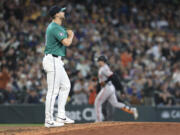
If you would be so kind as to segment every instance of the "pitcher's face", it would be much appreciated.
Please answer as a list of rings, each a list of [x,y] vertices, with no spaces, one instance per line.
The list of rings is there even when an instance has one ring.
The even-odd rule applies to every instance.
[[[61,20],[65,19],[65,12],[61,12],[57,13],[55,17]]]

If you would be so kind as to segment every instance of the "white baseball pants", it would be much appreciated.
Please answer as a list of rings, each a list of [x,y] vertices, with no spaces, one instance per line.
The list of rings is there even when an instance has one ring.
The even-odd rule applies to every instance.
[[[126,106],[126,105],[120,102],[118,102],[116,95],[114,86],[111,84],[106,84],[105,87],[102,88],[98,94],[95,100],[95,108],[96,118],[96,122],[100,122],[103,121],[104,118],[102,112],[102,104],[106,101],[108,100],[111,104],[113,106],[120,109]]]
[[[54,120],[53,116],[54,108],[55,101],[58,95],[58,114],[57,116],[61,118],[65,118],[65,105],[69,94],[70,88],[70,81],[66,72],[64,68],[64,64],[62,61],[60,56],[58,57],[53,57],[50,53],[43,58],[43,67],[47,74],[47,81],[48,89],[46,97],[45,110],[45,121],[50,121]]]

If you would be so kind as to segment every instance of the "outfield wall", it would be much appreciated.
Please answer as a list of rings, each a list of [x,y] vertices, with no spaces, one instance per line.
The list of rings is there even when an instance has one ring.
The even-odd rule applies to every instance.
[[[40,104],[42,105],[0,105],[0,123],[43,123],[44,121],[44,105]],[[153,122],[157,121],[162,122],[180,122],[180,107],[154,107],[144,106],[140,106],[138,107],[140,118],[136,121],[144,121]],[[95,114],[93,106],[88,105],[86,106],[77,106],[67,105],[67,115],[73,119],[76,120],[77,123],[92,122],[95,120]],[[132,116],[118,109],[115,109],[113,113],[113,119],[111,120],[118,121],[134,121]],[[55,106],[55,111],[57,111],[57,109]]]

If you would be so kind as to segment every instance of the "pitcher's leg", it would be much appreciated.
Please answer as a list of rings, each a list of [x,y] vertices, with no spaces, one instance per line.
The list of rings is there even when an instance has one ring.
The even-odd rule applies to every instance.
[[[65,107],[67,100],[70,90],[71,85],[70,82],[69,78],[63,66],[62,66],[60,70],[61,71],[60,73],[61,77],[60,84],[60,89],[58,95],[59,93],[58,98],[58,117],[63,118],[65,117]]]
[[[45,108],[45,121],[49,121],[53,120],[53,117],[51,111],[51,101],[52,97],[51,99],[53,91],[53,86],[54,80],[53,82],[54,76],[54,72],[48,72],[47,75],[47,81],[48,89],[46,97]]]
[[[53,116],[54,108],[55,101],[59,91],[60,78],[61,77],[57,75],[60,74],[57,72],[60,72],[56,69],[58,69],[58,65],[55,59],[56,58],[53,58],[53,62],[52,67],[53,65],[53,70],[51,71],[47,71],[47,81],[48,89],[46,97],[45,113],[45,121],[52,121],[54,120]]]

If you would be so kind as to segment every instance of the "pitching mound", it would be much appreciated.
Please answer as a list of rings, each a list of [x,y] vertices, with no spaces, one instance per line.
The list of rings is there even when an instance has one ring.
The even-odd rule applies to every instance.
[[[95,123],[79,124],[67,125],[63,127],[55,128],[46,128],[41,126],[37,127],[6,127],[0,128],[0,135],[180,135],[180,123],[161,123],[143,122],[104,122],[100,123]]]

